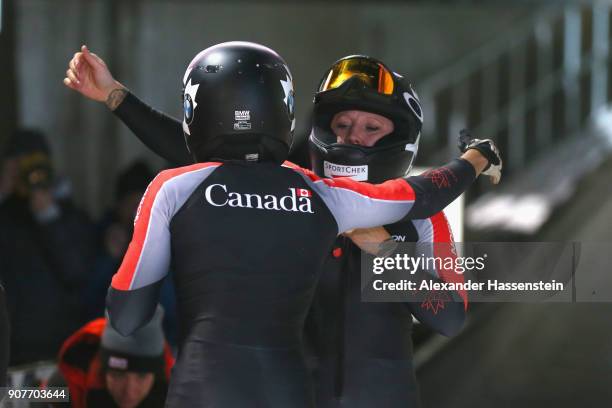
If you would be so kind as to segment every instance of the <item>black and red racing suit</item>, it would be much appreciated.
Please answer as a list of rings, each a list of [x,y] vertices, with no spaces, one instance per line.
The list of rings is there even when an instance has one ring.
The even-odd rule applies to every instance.
[[[418,396],[412,361],[411,327],[413,314],[422,322],[440,333],[451,335],[459,331],[464,319],[466,302],[447,302],[441,306],[434,303],[364,303],[360,301],[359,249],[346,238],[339,237],[323,266],[320,284],[315,292],[313,305],[308,317],[305,331],[308,359],[316,363],[314,368],[318,407],[368,407],[381,403],[389,407],[418,406]],[[146,145],[173,163],[186,164],[192,161],[185,147],[180,122],[152,109],[129,93],[124,101],[115,112]],[[405,242],[452,242],[452,236],[443,214],[438,213],[429,218],[401,222],[386,226],[390,233]],[[436,271],[438,279],[448,279]],[[450,294],[448,298],[458,298],[457,294]]]
[[[339,237],[324,265],[322,274],[307,319],[304,333],[308,359],[316,388],[317,408],[366,408],[378,406],[392,408],[412,408],[421,406],[414,364],[412,334],[413,316],[429,328],[449,337],[459,332],[464,322],[467,308],[467,294],[450,291],[441,291],[415,296],[415,301],[403,303],[393,302],[361,302],[362,279],[361,270],[362,253],[360,249],[346,237]],[[404,221],[384,226],[394,239],[401,243],[415,243],[425,254],[444,257],[453,255],[454,244],[450,227],[442,211],[428,218]],[[427,270],[427,278],[442,281],[463,281],[463,276],[447,270]]]
[[[136,216],[133,239],[109,290],[107,301],[111,325],[126,336],[146,323],[155,310],[162,281],[172,264],[174,273],[181,332],[179,354],[169,389],[167,407],[314,407],[313,393],[303,354],[302,330],[322,265],[338,235],[353,228],[367,228],[408,219],[426,218],[445,207],[475,180],[475,170],[469,162],[457,158],[444,168],[455,175],[457,182],[441,190],[429,178],[420,176],[393,180],[377,185],[356,182],[350,179],[321,179],[309,171],[290,164],[233,162],[221,163],[201,163],[162,172],[153,180],[145,193]]]

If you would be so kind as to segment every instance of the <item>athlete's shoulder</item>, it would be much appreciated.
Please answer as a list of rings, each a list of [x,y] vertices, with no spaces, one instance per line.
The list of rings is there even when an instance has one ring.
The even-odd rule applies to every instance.
[[[163,188],[163,187],[175,184],[170,182],[191,174],[214,171],[214,170],[223,164],[220,162],[204,162],[202,163],[196,163],[191,165],[168,169],[163,170],[157,174],[157,175],[151,182],[147,190],[151,192],[155,192],[155,194]]]
[[[347,177],[323,178],[317,175],[312,171],[301,167],[291,162],[285,161],[282,166],[292,169],[308,178],[317,185],[325,186],[324,188],[339,191],[337,190],[349,191],[370,198],[395,201],[414,201],[415,194],[410,184],[403,179],[393,179],[377,185],[364,182],[360,182]]]
[[[159,172],[155,178],[151,181],[144,194],[141,200],[137,214],[137,219],[141,209],[151,208],[158,197],[165,197],[169,195],[161,193],[170,190],[183,190],[190,188],[200,180],[204,178],[212,171],[223,164],[219,162],[206,162],[204,163],[197,163],[192,165],[168,169]],[[169,194],[175,198],[177,194]],[[201,178],[200,173],[205,173]],[[161,201],[169,201],[164,199]]]
[[[283,161],[282,167],[288,168],[307,177],[312,181],[322,181],[327,180],[318,176],[311,170],[303,168],[296,164],[289,161],[285,161],[284,163]]]
[[[174,168],[162,170],[155,178],[152,182],[162,183],[176,177],[181,175],[198,171],[205,169],[214,169],[219,167],[224,163],[218,162],[204,162],[200,163],[195,163],[190,165]]]

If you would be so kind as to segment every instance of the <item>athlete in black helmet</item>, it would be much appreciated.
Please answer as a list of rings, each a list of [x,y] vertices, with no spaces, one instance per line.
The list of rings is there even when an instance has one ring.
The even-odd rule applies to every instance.
[[[326,72],[315,95],[314,101],[313,124],[310,139],[312,169],[319,175],[326,177],[349,176],[359,180],[374,182],[382,182],[389,179],[404,176],[410,171],[417,151],[423,119],[423,114],[417,95],[405,78],[387,68],[381,61],[362,55],[355,55],[342,58],[331,66]],[[373,146],[363,145],[364,141],[340,140],[338,127],[343,123],[336,120],[339,114],[352,111],[373,113],[389,120],[392,124],[390,133],[378,137]]]
[[[403,182],[393,181],[377,187],[358,184],[346,179],[325,180],[287,163],[280,168],[276,163],[283,158],[266,145],[279,146],[270,140],[285,140],[283,129],[292,129],[291,78],[283,63],[264,64],[234,55],[226,60],[218,56],[212,64],[208,59],[213,53],[205,52],[196,64],[191,64],[185,77],[185,112],[183,124],[191,151],[199,161],[215,157],[224,163],[204,163],[163,173],[154,181],[145,196],[136,222],[135,237],[121,269],[115,278],[109,299],[118,329],[126,331],[146,320],[147,310],[141,306],[153,304],[157,283],[164,275],[171,247],[184,330],[180,355],[170,392],[170,404],[189,406],[198,401],[201,406],[309,406],[309,393],[301,355],[301,329],[322,257],[330,249],[336,234],[351,227],[379,225],[386,222],[390,206],[399,206],[395,194],[405,189]],[[419,192],[407,217],[426,217],[450,201],[472,170],[464,161],[456,161],[445,168],[457,177],[457,182],[440,189],[427,177],[410,178],[407,183]],[[275,66],[282,104],[265,87],[248,82],[262,75],[251,75],[250,70]],[[284,126],[268,121],[280,134],[269,132],[257,109],[261,105],[277,113],[282,112]],[[216,112],[202,111],[214,125],[205,132],[198,126],[210,126],[198,119],[201,104],[217,102]],[[259,95],[256,105],[242,105],[240,91]],[[225,89],[213,86],[215,78],[222,78],[223,87],[231,80],[231,98],[224,99]],[[427,197],[429,208],[418,208],[423,197]],[[73,72],[66,81],[78,88]],[[236,49],[226,43],[215,50]],[[414,200],[403,193],[402,201]],[[226,77],[214,76],[224,69]],[[129,309],[130,315],[121,314],[122,309]]]
[[[360,249],[345,237],[339,237],[335,244],[335,255],[328,259],[307,321],[306,340],[312,349],[314,376],[317,380],[317,406],[326,408],[337,407],[365,408],[380,404],[389,408],[403,408],[420,406],[412,354],[412,315],[439,333],[449,336],[457,333],[463,324],[467,307],[467,294],[450,291],[427,294],[436,298],[405,303],[361,303]],[[406,79],[391,70],[379,60],[364,55],[355,55],[340,59],[327,70],[315,95],[313,125],[309,140],[313,169],[317,175],[324,177],[346,176],[374,183],[408,175],[418,150],[423,115],[418,96]],[[453,255],[454,245],[451,231],[443,211],[425,219],[409,220],[385,226],[388,232],[400,242],[414,242],[431,255]],[[433,279],[463,281],[462,276],[442,270],[432,270]]]

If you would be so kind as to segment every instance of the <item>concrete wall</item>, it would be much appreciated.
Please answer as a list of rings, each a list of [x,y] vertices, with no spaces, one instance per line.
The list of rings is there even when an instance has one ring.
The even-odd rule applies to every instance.
[[[19,0],[17,6],[17,55],[19,120],[22,125],[39,127],[47,131],[52,140],[56,163],[61,172],[73,180],[77,200],[96,214],[110,201],[115,173],[137,156],[145,156],[155,165],[162,164],[99,104],[83,100],[61,85],[67,61],[83,42],[108,61],[117,78],[148,102],[177,117],[180,113],[179,93],[182,75],[188,62],[201,49],[218,42],[240,39],[264,43],[284,56],[292,70],[296,83],[298,122],[298,134],[303,135],[308,127],[305,118],[315,88],[323,72],[333,61],[347,54],[364,53],[381,58],[397,71],[414,78],[418,89],[418,81],[469,51],[501,33],[534,11],[528,6],[437,5],[415,5],[386,2],[356,4],[324,2],[298,3],[269,2],[257,5],[245,2],[205,4],[193,1],[139,1]]]

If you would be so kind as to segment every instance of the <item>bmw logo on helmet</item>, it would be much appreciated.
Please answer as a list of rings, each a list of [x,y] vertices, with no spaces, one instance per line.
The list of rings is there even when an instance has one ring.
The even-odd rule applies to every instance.
[[[187,124],[191,124],[193,120],[194,114],[193,116],[194,110],[193,101],[191,95],[187,94],[185,94],[184,101],[184,114],[185,120]]]
[[[295,104],[294,97],[295,99],[293,90],[291,90],[288,95],[287,98],[287,102],[288,112],[291,118],[292,117],[294,116],[294,108]]]

